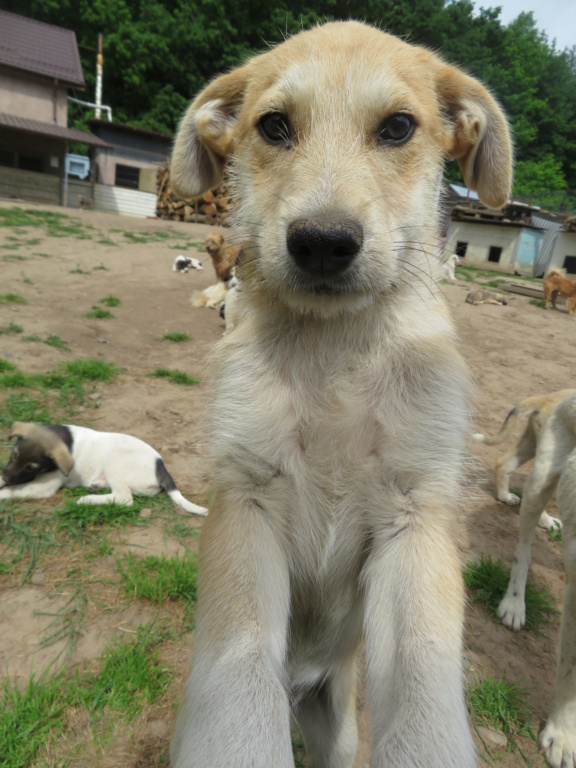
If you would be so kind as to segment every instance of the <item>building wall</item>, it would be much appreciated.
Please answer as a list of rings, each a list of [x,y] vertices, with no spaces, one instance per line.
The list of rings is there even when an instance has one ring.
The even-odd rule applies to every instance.
[[[503,226],[457,221],[450,221],[445,249],[447,253],[455,253],[458,242],[467,243],[466,253],[461,263],[465,265],[505,272],[513,273],[518,239],[520,228],[512,226]],[[491,247],[503,248],[498,262],[489,261],[488,258]]]
[[[49,79],[0,68],[0,111],[4,113],[67,127],[67,87],[62,84],[56,85]]]
[[[39,136],[12,129],[0,128],[0,152],[2,156],[0,160],[0,166],[2,175],[10,167],[19,167],[18,162],[15,158],[14,152],[21,160],[22,156],[36,158],[41,165],[41,172],[54,176],[60,176],[65,144],[63,140],[44,136]]]
[[[576,232],[570,232],[558,231],[556,238],[554,247],[548,268],[563,268],[566,257],[572,257],[576,260]],[[575,274],[576,270],[570,269],[570,274]]]

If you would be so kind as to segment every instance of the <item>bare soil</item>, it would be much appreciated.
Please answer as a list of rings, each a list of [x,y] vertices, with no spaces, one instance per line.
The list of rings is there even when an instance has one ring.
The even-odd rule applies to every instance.
[[[24,295],[28,304],[0,303],[0,327],[12,323],[23,326],[23,333],[0,335],[0,357],[28,372],[47,372],[66,359],[100,358],[117,362],[124,370],[115,382],[98,387],[94,397],[77,411],[74,420],[104,430],[128,432],[148,441],[162,454],[182,493],[201,504],[209,494],[210,476],[204,415],[211,388],[206,359],[224,327],[216,311],[191,307],[191,293],[214,282],[214,271],[201,245],[209,227],[117,216],[77,210],[69,215],[84,226],[89,238],[51,237],[37,229],[21,230],[17,245],[12,228],[0,229],[0,292]],[[0,575],[0,667],[16,683],[25,684],[33,668],[36,675],[50,664],[86,667],[96,663],[110,637],[131,632],[155,616],[178,612],[179,607],[156,608],[121,598],[116,585],[115,555],[125,552],[178,554],[187,546],[168,532],[156,517],[110,534],[115,553],[87,562],[83,550],[60,551],[44,558],[24,585],[16,575]],[[564,310],[544,311],[518,295],[505,306],[472,306],[463,302],[467,291],[482,286],[462,281],[442,286],[455,317],[463,353],[477,382],[476,428],[493,434],[513,405],[527,396],[573,386],[576,367],[575,322]],[[93,734],[84,712],[69,712],[65,738],[48,750],[46,760],[66,757],[66,765],[137,766],[164,765],[179,687],[190,658],[188,634],[163,646],[162,658],[178,672],[168,696],[127,726],[119,725],[101,741]],[[466,658],[470,676],[485,674],[517,681],[527,689],[537,731],[550,709],[560,617],[538,633],[512,633],[487,616],[481,605],[470,603],[466,621]],[[469,442],[474,459],[465,511],[469,541],[463,543],[465,560],[478,560],[482,553],[511,563],[518,536],[518,510],[493,499],[492,468],[502,449]],[[73,568],[88,567],[94,596],[84,617],[81,636],[71,656],[57,658],[63,643],[41,647],[54,614],[70,599],[62,584]],[[531,575],[537,586],[548,586],[560,602],[564,583],[561,546],[539,528],[534,545]],[[527,765],[519,750],[488,748],[477,742],[488,763],[512,767]],[[147,375],[158,367],[179,369],[200,379],[199,386],[185,387]],[[97,301],[111,294],[122,300],[110,319],[88,319],[84,315]],[[205,270],[182,275],[170,269],[179,252],[197,256],[205,262]],[[361,741],[356,767],[368,766],[367,719],[359,702]],[[519,744],[531,766],[545,766],[533,740],[523,737]],[[69,345],[65,349],[23,340],[25,336],[55,334]],[[179,344],[161,339],[165,332],[187,332],[192,340]],[[49,515],[57,499],[36,504],[40,514]],[[512,487],[521,488],[529,465],[513,477]],[[202,526],[199,518],[181,516],[188,527]],[[5,460],[9,449],[5,433],[0,458]],[[0,407],[9,394],[0,391]],[[144,237],[140,243],[125,232]]]

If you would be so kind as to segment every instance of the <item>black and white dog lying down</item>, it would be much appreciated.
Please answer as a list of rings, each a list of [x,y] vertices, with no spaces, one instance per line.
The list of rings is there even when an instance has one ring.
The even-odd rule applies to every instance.
[[[172,269],[173,272],[187,273],[190,269],[203,270],[203,266],[199,259],[192,257],[186,257],[182,255],[178,255],[173,262]]]
[[[0,499],[47,498],[53,495],[61,488],[87,487],[91,490],[110,489],[112,493],[82,496],[77,503],[95,504],[114,503],[132,506],[133,494],[153,496],[165,491],[175,503],[190,513],[205,516],[208,510],[187,500],[178,490],[159,453],[142,440],[126,434],[103,432],[75,425],[40,425],[32,423],[14,422],[9,438],[18,438],[8,463],[3,470],[0,482]]]

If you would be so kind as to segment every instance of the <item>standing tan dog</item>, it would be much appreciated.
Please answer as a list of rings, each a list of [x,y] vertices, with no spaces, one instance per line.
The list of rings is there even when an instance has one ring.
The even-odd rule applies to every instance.
[[[563,523],[563,547],[566,578],[557,669],[551,711],[545,727],[539,735],[539,744],[551,768],[574,768],[576,764],[576,392],[573,392],[553,409],[542,428],[533,468],[526,481],[520,512],[520,534],[507,591],[498,609],[498,615],[506,626],[517,631],[525,625],[525,590],[531,552],[531,544],[539,512],[545,506],[557,486],[557,504]]]
[[[569,314],[576,314],[576,281],[568,280],[560,269],[552,269],[546,274],[543,285],[545,297],[545,308],[549,309],[549,302],[551,301],[553,308],[556,309],[556,302],[558,295],[567,299],[567,309]]]
[[[296,715],[317,768],[351,768],[356,750],[356,656],[360,641],[365,640],[373,768],[470,768],[477,763],[464,698],[461,652],[464,601],[455,515],[468,419],[469,373],[457,350],[450,315],[435,282],[445,274],[437,253],[439,208],[444,158],[457,157],[467,183],[492,207],[506,202],[511,180],[511,149],[506,120],[486,89],[428,51],[356,22],[328,24],[299,34],[212,83],[193,101],[180,126],[172,161],[172,184],[188,198],[217,185],[224,165],[231,157],[246,249],[239,271],[246,311],[241,321],[218,345],[213,424],[214,498],[200,542],[199,597],[192,667],[171,746],[172,768],[293,768],[289,713]]]
[[[498,445],[507,440],[519,420],[525,420],[526,424],[514,448],[508,453],[497,460],[495,467],[495,486],[497,499],[509,505],[518,505],[521,501],[520,497],[509,490],[510,476],[523,464],[534,458],[537,448],[540,433],[543,425],[553,408],[571,393],[573,389],[566,389],[543,395],[526,398],[513,408],[508,414],[499,432],[494,436],[486,436],[480,433],[473,435],[474,439],[487,445]],[[543,510],[538,521],[539,526],[549,530],[559,527],[561,522]]]

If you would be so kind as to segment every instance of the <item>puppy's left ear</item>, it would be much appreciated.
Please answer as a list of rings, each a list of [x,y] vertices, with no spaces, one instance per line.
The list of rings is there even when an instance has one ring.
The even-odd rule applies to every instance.
[[[439,95],[449,122],[449,133],[447,139],[447,156],[458,160],[465,182],[469,189],[476,190],[482,202],[491,207],[500,207],[506,202],[510,193],[512,181],[512,145],[507,121],[500,107],[485,87],[456,68],[445,65],[440,68],[438,79]]]
[[[186,198],[194,198],[217,186],[221,179],[224,166],[231,153],[234,129],[243,98],[248,75],[246,65],[214,80],[198,95],[184,115],[179,127],[172,155],[170,184],[176,193]]]

